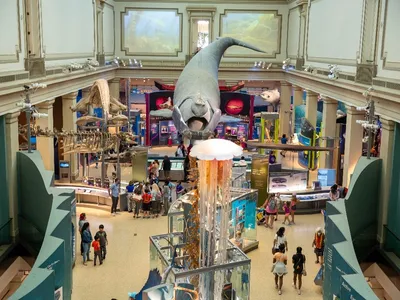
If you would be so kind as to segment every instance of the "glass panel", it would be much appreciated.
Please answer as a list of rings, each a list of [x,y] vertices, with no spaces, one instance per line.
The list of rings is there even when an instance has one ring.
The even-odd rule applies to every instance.
[[[205,20],[200,20],[198,21],[197,22],[197,34],[198,32],[197,39],[197,47],[201,49],[205,47],[209,44],[210,40],[209,42],[209,21]]]

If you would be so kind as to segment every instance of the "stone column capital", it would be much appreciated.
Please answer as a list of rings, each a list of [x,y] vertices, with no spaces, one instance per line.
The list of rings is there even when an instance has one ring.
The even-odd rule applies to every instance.
[[[366,112],[361,110],[357,110],[356,107],[348,105],[346,105],[346,108],[347,114],[352,115],[365,115],[366,113]]]
[[[306,89],[307,95],[307,97],[318,97],[319,94],[313,91]]]
[[[114,84],[117,83],[119,84],[120,83],[120,79],[122,78],[114,78],[110,80],[109,79],[109,84],[114,83]]]
[[[55,101],[55,99],[51,99],[53,100],[49,100],[36,104],[35,106],[42,109],[49,109],[53,108],[53,105]]]
[[[303,88],[299,86],[293,85],[293,89],[296,91],[303,91]]]
[[[72,92],[68,94],[62,96],[62,100],[76,100],[76,98],[78,94],[78,92],[76,91],[74,92]]]
[[[337,105],[338,103],[338,101],[334,99],[326,97],[322,97],[323,99],[323,104],[326,105]]]
[[[391,120],[390,120],[380,117],[380,119],[379,119],[382,125],[382,129],[389,131],[394,131],[395,126],[395,122]]]
[[[282,81],[280,82],[281,86],[281,87],[286,86],[291,87],[292,86],[291,83],[290,83],[286,81]]]
[[[14,112],[12,113],[6,114],[5,119],[6,124],[12,124],[16,122],[18,122],[18,118],[20,114],[20,111],[16,111],[18,112]]]

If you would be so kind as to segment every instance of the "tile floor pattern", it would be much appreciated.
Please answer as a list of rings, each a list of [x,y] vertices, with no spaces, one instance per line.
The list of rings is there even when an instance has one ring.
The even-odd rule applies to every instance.
[[[147,279],[149,268],[149,236],[163,233],[167,233],[167,218],[133,220],[131,214],[126,212],[114,217],[107,212],[101,210],[77,207],[77,215],[84,211],[87,215],[93,236],[97,230],[99,224],[103,224],[108,235],[109,242],[107,258],[102,266],[94,267],[92,261],[86,266],[82,266],[82,259],[78,248],[76,265],[73,271],[73,287],[72,300],[109,300],[113,298],[120,300],[127,300],[127,292],[139,291]],[[291,285],[292,279],[292,264],[288,266],[289,273],[284,279],[283,293],[279,296],[275,289],[273,277],[270,271],[272,260],[271,250],[275,231],[281,226],[282,216],[280,216],[280,221],[274,224],[274,230],[259,226],[257,235],[260,242],[259,249],[253,251],[248,254],[252,261],[250,283],[252,300],[277,299],[283,300],[304,299],[311,300],[322,299],[322,292],[320,287],[314,285],[313,281],[319,267],[315,263],[315,259],[311,245],[315,228],[323,224],[323,215],[305,215],[296,217],[296,226],[287,226],[286,234],[288,239],[289,255],[293,255],[296,247],[301,246],[307,259],[307,276],[303,278],[303,284],[302,295],[298,295]],[[79,237],[76,244],[80,243]]]

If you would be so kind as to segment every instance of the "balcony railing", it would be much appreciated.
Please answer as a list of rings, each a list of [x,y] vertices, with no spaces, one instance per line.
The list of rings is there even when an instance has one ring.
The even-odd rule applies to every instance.
[[[399,258],[400,258],[400,237],[395,233],[389,229],[387,225],[384,225],[385,233],[384,231],[385,237],[384,250],[388,252],[392,252],[393,253]]]
[[[1,225],[0,230],[0,246],[3,245],[11,244],[12,240],[10,235],[11,229],[11,223],[12,219],[10,218],[5,224]]]

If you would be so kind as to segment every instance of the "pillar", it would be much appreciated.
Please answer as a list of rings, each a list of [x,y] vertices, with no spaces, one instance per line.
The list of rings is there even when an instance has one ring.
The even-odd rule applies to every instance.
[[[383,225],[388,224],[388,218],[389,202],[392,179],[393,160],[394,140],[395,132],[394,134],[395,122],[381,118],[380,119],[382,125],[380,154],[380,158],[382,161],[381,186],[380,189],[380,198],[378,212],[378,239],[380,243],[383,243],[384,236],[383,231],[384,230]]]
[[[96,18],[97,48],[97,53],[96,58],[100,65],[100,66],[104,66],[105,64],[104,41],[103,33],[104,21],[104,11],[105,1],[101,0],[96,0]]]
[[[62,101],[63,123],[63,129],[67,131],[72,131],[77,132],[77,127],[76,123],[77,115],[76,113],[71,111],[71,107],[76,103],[77,92],[72,92],[72,93],[62,96]],[[62,159],[70,161],[71,173],[71,179],[76,180],[78,176],[78,163],[77,154],[68,154]]]
[[[295,122],[296,118],[296,107],[302,105],[303,105],[303,90],[301,87],[295,86],[294,85],[293,94],[293,103],[292,122],[293,131],[291,132],[296,133],[296,126]]]
[[[120,98],[120,78],[115,78],[111,80],[110,79],[109,84],[110,96],[116,98],[119,102]]]
[[[323,114],[321,135],[323,139],[322,140],[322,145],[320,146],[327,147],[333,147],[336,139],[336,120],[338,101],[331,99],[327,98],[323,100]],[[332,168],[333,164],[333,152],[320,152],[319,164],[320,168]]]
[[[311,91],[307,90],[306,107],[305,117],[310,123],[314,128],[316,128],[317,120],[317,110],[318,94],[315,93]]]
[[[90,93],[90,89],[91,89],[90,87],[83,89],[82,90],[82,101],[83,99],[88,97]],[[89,106],[89,109],[88,114],[92,116],[94,115],[94,110],[92,106]]]
[[[8,182],[9,214],[12,219],[11,226],[11,236],[14,237],[18,236],[18,204],[17,181],[17,153],[19,149],[18,117],[20,112],[12,113],[6,115],[6,136],[7,166]]]
[[[291,112],[290,108],[291,102],[291,97],[292,91],[291,84],[286,82],[281,82],[280,108],[279,115],[279,136],[282,136],[284,133],[289,138],[292,132],[290,128],[290,116]]]
[[[36,149],[40,152],[44,165],[45,169],[49,171],[54,171],[54,141],[53,137],[38,136],[36,142]],[[49,115],[46,117],[36,119],[36,125],[43,129],[47,129],[52,131],[54,127],[53,122],[53,105],[56,100],[49,100],[51,101],[46,101],[36,105],[36,107],[39,113],[43,113]]]
[[[362,154],[362,149],[363,127],[355,122],[358,120],[365,120],[365,111],[357,111],[355,107],[350,106],[346,106],[347,110],[347,116],[346,129],[344,157],[343,176],[343,186],[348,187],[350,183],[350,177],[353,172],[359,158]]]
[[[1,190],[0,197],[0,227],[2,227],[9,222],[10,217],[9,212],[8,182],[7,169],[7,153],[6,126],[6,122],[5,116],[0,116],[0,192]],[[0,236],[0,242],[7,242],[10,236],[8,232],[5,232],[6,228],[4,228],[3,232]]]

